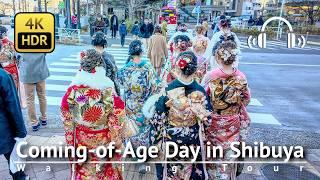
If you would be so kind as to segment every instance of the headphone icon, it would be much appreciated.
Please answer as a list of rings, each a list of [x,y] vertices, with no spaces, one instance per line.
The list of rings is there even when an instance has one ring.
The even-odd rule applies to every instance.
[[[248,43],[249,48],[252,48],[252,45],[258,45],[259,48],[266,48],[267,37],[266,34],[265,30],[268,23],[274,20],[278,20],[282,21],[287,25],[289,29],[289,33],[287,35],[287,48],[292,48],[296,46],[296,36],[293,32],[293,29],[290,23],[285,18],[279,17],[272,17],[265,21],[261,29],[261,33],[258,35],[257,39],[252,36],[249,36],[247,40],[247,45]],[[297,46],[301,48],[305,47],[306,41],[305,37],[301,35],[302,36],[298,37],[298,42]]]

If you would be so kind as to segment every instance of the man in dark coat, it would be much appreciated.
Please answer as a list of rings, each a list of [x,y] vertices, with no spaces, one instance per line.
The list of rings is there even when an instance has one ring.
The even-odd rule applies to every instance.
[[[116,34],[118,30],[119,25],[118,18],[115,14],[113,14],[110,21],[110,28],[112,32],[112,38],[116,38]]]
[[[154,26],[152,20],[153,19],[149,19],[149,21],[147,25],[148,33],[148,38],[150,38],[153,34],[154,30]]]
[[[8,162],[10,161],[10,155],[13,149],[16,142],[14,138],[22,138],[26,137],[27,132],[25,126],[22,114],[19,100],[15,86],[12,77],[3,70],[0,64],[0,137],[1,135],[0,144],[0,155],[4,155]],[[13,179],[17,179],[22,180],[26,179],[26,176],[23,171],[19,171],[13,174],[10,172]]]
[[[145,19],[144,22],[140,27],[140,35],[142,39],[142,41],[144,45],[146,48],[147,50],[148,48],[148,40],[150,36],[149,32],[148,27],[149,20],[147,19]]]

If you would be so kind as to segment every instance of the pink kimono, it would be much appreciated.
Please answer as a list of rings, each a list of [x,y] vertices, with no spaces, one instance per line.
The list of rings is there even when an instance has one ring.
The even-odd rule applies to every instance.
[[[248,127],[250,123],[250,119],[246,110],[246,106],[250,103],[250,93],[245,75],[240,71],[236,69],[233,74],[226,74],[220,69],[215,69],[207,73],[203,81],[205,88],[213,107],[212,118],[212,123],[206,130],[206,139],[211,142],[212,145],[218,146],[222,146],[224,150],[224,157],[217,160],[226,161],[232,161],[237,160],[230,157],[230,154],[234,153],[230,148],[230,143],[245,141],[245,138],[248,131]],[[236,179],[236,164],[229,164],[225,170],[222,164],[209,164],[206,168],[211,179]]]

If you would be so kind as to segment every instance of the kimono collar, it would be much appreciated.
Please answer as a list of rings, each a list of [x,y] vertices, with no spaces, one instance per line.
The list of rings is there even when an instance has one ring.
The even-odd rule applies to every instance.
[[[128,62],[127,66],[135,66],[140,68],[144,66],[146,64],[146,60],[142,59],[141,59],[140,63],[136,63],[131,60]]]
[[[71,84],[71,86],[74,85],[78,85],[78,86],[82,85],[92,87],[90,88],[98,89],[102,90],[108,88],[114,88],[114,83],[111,79],[106,76],[106,70],[102,67],[97,67],[95,68],[96,72],[95,73],[91,73],[84,71],[83,70],[78,72],[74,78]]]

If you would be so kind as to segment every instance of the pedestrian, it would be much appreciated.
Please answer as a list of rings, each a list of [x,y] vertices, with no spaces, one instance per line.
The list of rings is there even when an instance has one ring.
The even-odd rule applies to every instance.
[[[227,42],[218,43],[216,50],[213,52],[216,57],[215,59],[218,67],[207,73],[205,76],[203,84],[213,106],[211,118],[212,119],[206,130],[206,139],[214,146],[223,148],[223,158],[220,157],[209,159],[211,161],[237,161],[237,159],[233,157],[234,153],[231,148],[231,144],[237,142],[245,142],[250,120],[246,107],[250,101],[250,92],[245,75],[233,65],[237,60],[239,51],[237,50],[237,46],[234,42],[226,41]],[[207,167],[209,175],[209,179],[236,179],[237,163],[233,164],[229,164],[225,166],[222,164],[207,164]]]
[[[241,44],[240,41],[235,33],[231,31],[231,23],[229,19],[226,19],[222,18],[219,22],[219,31],[213,35],[210,41],[205,53],[204,52],[204,56],[209,63],[210,63],[210,69],[213,69],[215,66],[215,59],[214,61],[215,55],[214,57],[212,53],[213,49],[218,46],[216,46],[218,42],[230,41],[235,42],[239,51],[240,53],[240,48]],[[237,62],[232,65],[238,66],[238,62]]]
[[[143,24],[140,26],[140,30],[142,41],[145,47],[148,48],[148,40],[150,36],[149,33],[148,28],[147,24],[148,25],[149,20],[147,19],[145,19]]]
[[[166,142],[175,142],[178,146],[197,147],[201,147],[198,156],[194,157],[198,162],[205,161],[204,136],[204,124],[208,124],[210,117],[210,110],[212,108],[206,95],[204,88],[194,80],[193,76],[197,69],[197,57],[190,51],[182,53],[176,58],[175,71],[177,79],[171,82],[167,87],[164,94],[155,102],[155,112],[150,121],[151,126],[150,135],[150,139],[151,145],[158,146],[156,147],[164,147]],[[166,160],[171,161],[171,163],[165,164],[156,164],[157,175],[158,179],[206,179],[206,169],[204,164],[200,163],[179,163],[183,161],[187,161],[191,162],[191,157],[187,158],[182,158],[176,155],[175,157],[168,159],[163,158],[162,161]],[[160,149],[160,154],[166,154],[163,148]],[[174,161],[179,161],[178,163],[174,163]]]
[[[208,66],[208,62],[207,62],[205,57],[203,56],[208,46],[209,40],[210,42],[209,38],[204,36],[204,35],[206,31],[204,26],[200,25],[195,27],[196,35],[194,38],[192,43],[193,47],[193,51],[195,54],[197,58],[198,68],[196,75],[196,79],[200,84],[201,82],[203,77],[206,73]]]
[[[122,20],[122,22],[119,28],[119,33],[121,40],[121,46],[124,47],[125,42],[125,38],[127,34],[127,28],[125,22],[125,20]]]
[[[26,99],[23,84],[20,83],[18,65],[18,60],[16,57],[16,53],[14,48],[14,44],[9,40],[7,35],[8,31],[6,27],[2,26],[0,26],[0,63],[5,71],[11,75],[14,81],[15,85],[21,105],[22,108],[26,108]]]
[[[0,26],[0,63],[3,67],[3,69],[13,77],[17,91],[19,88],[19,77],[17,63],[16,54],[14,48],[14,44],[10,41],[9,40],[7,36],[8,31],[6,27],[2,26]]]
[[[155,69],[157,73],[157,74],[159,77],[161,73],[161,69],[168,57],[168,51],[167,46],[166,39],[162,34],[161,27],[156,25],[154,33],[151,37],[149,41],[148,55],[148,59],[149,57],[151,63]]]
[[[106,76],[116,83],[114,84],[117,95],[121,96],[120,95],[120,90],[118,82],[115,80],[118,69],[115,62],[114,56],[106,52],[107,44],[107,35],[101,32],[98,32],[94,34],[92,38],[92,44],[97,52],[98,52],[102,55],[102,59],[104,60],[106,72]]]
[[[262,26],[264,23],[262,16],[259,16],[259,17],[256,23],[257,26]]]
[[[112,32],[112,38],[116,38],[116,36],[119,26],[118,18],[112,11],[112,16],[110,20],[110,28]]]
[[[105,27],[106,25],[105,26],[105,21],[103,20],[103,16],[99,14],[98,16],[97,14],[97,19],[96,19],[94,27],[95,27],[95,32],[102,31],[100,32],[104,32]]]
[[[254,19],[253,21],[252,15],[251,15],[248,21],[248,26],[250,27],[254,25]]]
[[[92,37],[94,33],[95,30],[94,29],[95,24],[96,20],[96,18],[92,12],[91,12],[89,17],[88,20],[89,28],[90,32],[90,36]]]
[[[167,34],[168,29],[167,25],[168,27],[167,23],[167,19],[164,19],[161,24],[161,28],[162,34],[167,40]]]
[[[124,90],[124,95],[126,115],[126,120],[134,133],[133,135],[126,140],[132,144],[135,149],[141,146],[149,147],[149,129],[150,127],[145,118],[142,112],[142,108],[145,101],[152,95],[157,91],[158,85],[158,81],[156,76],[156,72],[148,60],[142,59],[143,50],[142,47],[142,42],[138,40],[135,40],[130,43],[129,48],[129,57],[125,65],[122,69],[118,71],[118,80]],[[139,171],[145,171],[144,165],[139,166]]]
[[[106,74],[103,61],[100,53],[93,49],[89,49],[80,53],[80,69],[76,75],[64,96],[61,103],[61,112],[65,133],[66,144],[75,148],[82,146],[94,149],[100,146],[108,146],[109,142],[114,142],[116,149],[121,149],[125,138],[125,133],[128,133],[124,129],[125,118],[124,109],[124,104],[120,97],[115,94],[114,83],[111,79],[105,76]],[[110,164],[101,164],[99,167],[100,171],[96,170],[98,163],[89,163],[93,161],[110,161],[111,159],[107,158],[102,158],[97,157],[96,153],[88,153],[88,162],[80,163],[76,163],[75,166],[74,171],[72,171],[74,179],[122,179],[121,167],[122,166],[116,163]],[[121,155],[116,152],[113,157],[112,160],[117,161],[121,161]]]
[[[184,35],[188,36],[188,37],[190,40],[194,38],[193,37],[192,33],[191,33],[187,31],[188,29],[186,24],[180,24],[179,27],[178,31],[173,34],[169,40],[168,44],[170,45],[171,43],[171,46],[173,42],[174,44],[174,38],[179,35]]]
[[[219,28],[220,21],[227,20],[227,18],[223,13],[221,16],[220,14],[219,21],[218,23],[215,23],[213,30],[213,35],[221,30]]]
[[[72,28],[74,29],[78,29],[77,25],[78,21],[78,18],[76,14],[74,16],[73,14],[71,21],[72,19],[71,23],[72,21]]]
[[[104,31],[103,31],[105,35],[107,35],[109,24],[109,19],[107,15],[105,13],[103,16],[103,20],[105,23]]]
[[[154,25],[151,18],[150,20],[149,18],[149,21],[147,25],[148,34],[149,38],[151,37],[154,32]]]
[[[202,21],[202,25],[204,28],[204,32],[205,30],[204,34],[205,38],[206,36],[207,38],[208,34],[209,27],[207,18],[204,18],[203,23]]]
[[[14,148],[16,142],[15,138],[25,138],[27,134],[26,128],[24,122],[22,113],[16,88],[14,81],[10,75],[4,70],[1,64],[0,65],[0,121],[0,137],[1,135],[0,144],[0,155],[4,155],[8,162],[10,167],[10,156]],[[9,170],[10,174],[14,180],[25,180],[27,176],[23,171],[12,172]]]
[[[134,40],[137,40],[139,37],[140,32],[139,27],[139,22],[137,21],[135,21],[135,23],[132,28],[131,33],[133,36]]]
[[[38,131],[41,123],[42,127],[47,125],[47,115],[46,113],[47,109],[46,88],[46,84],[45,80],[49,77],[49,70],[47,66],[46,59],[46,53],[21,53],[19,61],[20,62],[19,67],[20,79],[24,86],[26,95],[28,114],[29,122],[31,123],[33,131]],[[38,120],[36,114],[35,102],[35,91],[36,91],[39,101],[41,115]]]

